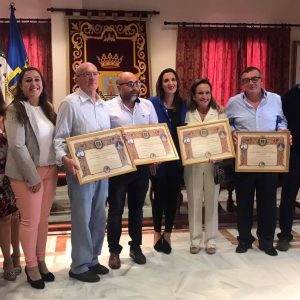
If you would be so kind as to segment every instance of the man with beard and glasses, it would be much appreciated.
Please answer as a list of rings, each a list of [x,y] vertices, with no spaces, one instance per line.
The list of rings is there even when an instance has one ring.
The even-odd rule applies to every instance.
[[[122,230],[122,217],[126,196],[127,196],[128,207],[129,211],[128,216],[128,225],[129,235],[131,239],[129,243],[130,247],[130,256],[136,264],[146,264],[146,258],[142,252],[140,245],[142,244],[142,233],[143,207],[149,183],[149,165],[142,165],[137,167],[137,171],[113,177],[109,179],[108,207],[107,232],[107,236],[110,255],[108,266],[113,269],[119,269],[121,265],[119,255],[123,249],[120,243],[120,238]],[[140,125],[158,123],[157,115],[153,106],[150,101],[139,97],[141,83],[133,73],[127,72],[123,72],[118,75],[116,83],[119,92],[118,96],[107,102],[110,114],[111,128],[132,125]]]

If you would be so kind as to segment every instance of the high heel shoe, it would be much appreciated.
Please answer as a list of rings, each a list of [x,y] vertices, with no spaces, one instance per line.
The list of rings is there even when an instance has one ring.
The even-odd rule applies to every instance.
[[[166,254],[170,254],[172,250],[172,249],[169,242],[164,238],[164,235],[162,235],[162,239],[163,241],[162,245],[163,247],[162,251]]]
[[[55,277],[53,273],[49,272],[45,263],[45,261],[38,261],[38,266],[40,274],[44,282],[51,282],[55,280]],[[44,271],[45,273],[42,272]]]
[[[155,243],[154,248],[157,252],[163,252],[163,244],[162,235],[159,240]]]
[[[45,274],[44,274],[40,272],[42,279],[44,282],[51,282],[55,280],[55,277],[53,273],[49,272]]]
[[[27,269],[25,266],[25,272],[27,277],[27,281],[30,283],[31,287],[38,289],[43,289],[45,288],[45,284],[43,280],[44,279],[41,279],[33,281],[30,277],[27,271]]]

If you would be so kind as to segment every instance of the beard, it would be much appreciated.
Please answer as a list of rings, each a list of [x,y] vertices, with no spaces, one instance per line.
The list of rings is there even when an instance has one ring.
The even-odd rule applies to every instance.
[[[132,92],[127,93],[129,94],[124,95],[124,100],[129,103],[133,103],[138,97],[139,96],[139,92],[134,91]]]

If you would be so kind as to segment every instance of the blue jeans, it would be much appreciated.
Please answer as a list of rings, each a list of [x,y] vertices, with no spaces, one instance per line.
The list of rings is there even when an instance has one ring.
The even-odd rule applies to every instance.
[[[98,262],[98,256],[100,255],[104,239],[106,222],[106,216],[105,207],[108,190],[108,179],[80,185],[76,176],[67,173],[68,192],[71,203],[71,221],[72,225],[71,232],[71,239],[72,249],[71,254],[72,260],[71,267],[71,271],[76,274],[82,273],[88,271],[90,267],[96,265]]]

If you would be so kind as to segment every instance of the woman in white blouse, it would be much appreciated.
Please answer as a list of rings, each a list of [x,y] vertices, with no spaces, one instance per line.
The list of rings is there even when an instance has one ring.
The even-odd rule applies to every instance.
[[[56,119],[56,115],[51,105],[48,101],[45,89],[45,82],[39,70],[33,67],[28,67],[23,70],[20,75],[16,87],[14,101],[8,107],[5,120],[5,124],[8,144],[7,160],[5,172],[10,179],[12,188],[16,198],[16,204],[21,214],[20,231],[20,240],[24,253],[26,264],[25,270],[28,281],[33,288],[41,289],[45,287],[44,281],[53,281],[55,277],[48,269],[45,263],[45,252],[48,229],[48,219],[55,194],[57,179],[57,168],[55,164],[55,154],[53,144],[53,138]]]
[[[190,251],[193,255],[200,252],[202,239],[204,243],[206,252],[213,255],[216,251],[216,245],[215,241],[218,230],[218,199],[220,186],[214,183],[213,170],[213,161],[206,163],[201,163],[185,166],[184,171],[184,179],[187,190],[188,204],[188,212],[191,244]],[[188,111],[186,115],[186,124],[194,124],[226,118],[225,114],[218,112],[218,106],[212,95],[212,86],[208,79],[201,79],[194,82],[190,90],[190,98],[187,103]],[[203,201],[205,209],[205,238],[203,240],[202,211]]]

